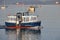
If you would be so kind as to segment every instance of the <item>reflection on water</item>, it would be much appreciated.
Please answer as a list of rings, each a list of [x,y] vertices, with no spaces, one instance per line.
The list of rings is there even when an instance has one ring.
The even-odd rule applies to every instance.
[[[18,40],[40,40],[41,38],[41,36],[39,32],[38,31],[30,30],[20,30],[19,34],[18,35]],[[7,37],[8,35],[8,40],[16,40],[17,36],[17,34],[16,30],[9,30],[7,31],[6,32]]]
[[[6,34],[8,38],[6,39],[9,40],[16,40],[16,31],[8,30],[10,31],[6,31]]]

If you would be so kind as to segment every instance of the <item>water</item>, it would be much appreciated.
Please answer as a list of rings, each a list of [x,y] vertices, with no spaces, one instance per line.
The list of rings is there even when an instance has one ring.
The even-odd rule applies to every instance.
[[[18,35],[17,37],[17,33],[16,30],[10,30],[6,31],[5,29],[0,29],[1,33],[0,31],[0,40],[16,40],[18,36],[18,40],[22,39],[23,40],[40,40],[40,36],[41,36],[39,32],[38,33],[34,32],[31,30],[21,31]]]
[[[22,37],[22,40],[60,40],[60,28],[57,29],[56,27],[56,29],[52,28],[47,28],[49,29],[45,28],[41,30],[41,33],[37,32],[39,33],[35,33],[34,31],[28,30],[20,32],[23,34],[21,34],[22,36],[20,38],[20,33],[18,39],[21,39]],[[11,31],[13,30],[6,31],[5,29],[0,29],[0,40],[16,40],[17,36],[16,35],[16,30]]]
[[[36,8],[37,9],[34,15],[39,15],[39,20],[41,20],[42,21],[42,24],[41,24],[43,26],[43,29],[41,29],[41,34],[35,34],[31,32],[31,33],[28,33],[28,31],[26,31],[24,35],[27,36],[28,39],[28,35],[30,37],[30,40],[31,40],[31,38],[35,38],[32,40],[37,39],[38,40],[40,39],[40,40],[60,40],[60,5],[41,5],[42,7],[41,8]],[[0,23],[1,25],[4,24],[5,21],[5,19],[8,19],[6,18],[8,13],[12,14],[12,15],[20,11],[22,12],[22,11],[26,11],[26,9],[28,6],[22,7],[21,9],[19,9],[20,7],[18,7],[14,5],[12,6],[11,4],[6,10],[3,11],[3,10],[0,10],[0,16],[1,18],[0,18]],[[5,39],[8,40],[8,35],[6,33],[5,29],[0,29],[0,40],[5,40]],[[8,32],[8,34],[10,34],[12,36],[12,40],[15,40],[15,36],[16,35],[15,32],[12,33],[12,35],[10,33],[11,33],[11,32],[10,33]],[[16,7],[14,8],[14,7]],[[37,11],[39,11],[37,12]],[[37,13],[37,14],[36,14]],[[4,15],[3,15],[4,14]],[[3,16],[2,15],[3,15]],[[27,33],[28,33],[28,34]],[[14,38],[14,39],[13,38]],[[38,39],[37,39],[38,38]]]

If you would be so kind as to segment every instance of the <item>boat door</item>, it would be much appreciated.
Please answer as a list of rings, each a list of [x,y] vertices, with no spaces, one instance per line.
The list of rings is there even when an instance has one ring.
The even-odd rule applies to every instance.
[[[17,19],[17,21],[22,21],[22,13],[17,13],[16,17]]]

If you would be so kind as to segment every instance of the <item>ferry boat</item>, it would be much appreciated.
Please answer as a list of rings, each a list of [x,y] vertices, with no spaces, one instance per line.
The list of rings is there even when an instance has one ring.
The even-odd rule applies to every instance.
[[[38,18],[37,16],[29,15],[29,12],[24,12],[26,13],[18,13],[14,16],[8,16],[8,20],[5,21],[6,28],[7,27],[14,27],[18,26],[23,27],[30,27],[27,29],[34,29],[38,28],[38,30],[41,25],[41,21],[38,21],[37,17]]]

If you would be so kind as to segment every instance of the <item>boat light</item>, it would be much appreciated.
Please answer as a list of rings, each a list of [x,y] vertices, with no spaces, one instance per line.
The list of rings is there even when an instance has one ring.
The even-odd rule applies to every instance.
[[[6,10],[4,9],[7,7],[3,6],[1,8],[2,10]]]
[[[59,4],[59,2],[56,2],[56,4]]]
[[[17,2],[16,4],[17,6],[21,6],[25,4],[23,3]]]
[[[16,5],[19,5],[19,2],[17,2]]]

